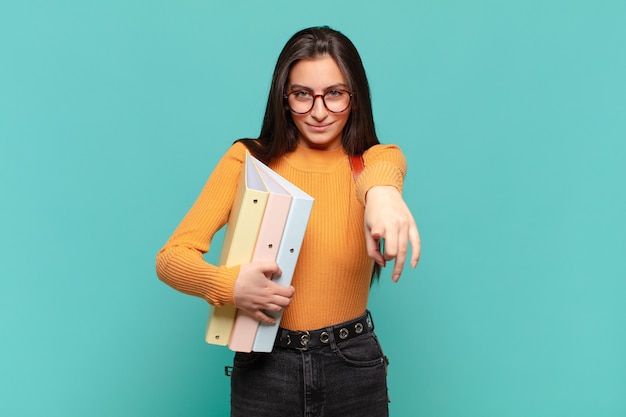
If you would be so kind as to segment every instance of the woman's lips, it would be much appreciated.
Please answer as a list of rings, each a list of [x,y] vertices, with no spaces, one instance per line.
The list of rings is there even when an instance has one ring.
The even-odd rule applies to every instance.
[[[323,132],[327,130],[332,123],[329,123],[325,124],[308,124],[309,128],[313,131],[318,132]]]

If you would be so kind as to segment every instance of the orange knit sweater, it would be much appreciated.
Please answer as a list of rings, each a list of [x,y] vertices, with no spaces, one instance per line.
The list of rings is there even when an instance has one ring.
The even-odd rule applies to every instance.
[[[405,159],[399,148],[393,145],[376,145],[364,153],[365,168],[355,184],[348,159],[343,148],[333,151],[315,150],[301,147],[273,162],[270,167],[314,198],[313,208],[292,281],[296,291],[291,303],[282,316],[281,326],[294,330],[307,330],[320,328],[357,317],[366,310],[373,260],[368,257],[365,244],[363,219],[365,194],[372,186],[391,185],[401,190],[406,168]],[[156,264],[158,277],[172,287],[182,292],[203,298],[213,305],[234,304],[233,290],[240,266],[228,268],[212,265],[204,261],[203,254],[209,250],[214,234],[226,224],[234,198],[239,175],[245,156],[245,145],[236,142],[222,158],[211,175],[195,203],[158,254]]]

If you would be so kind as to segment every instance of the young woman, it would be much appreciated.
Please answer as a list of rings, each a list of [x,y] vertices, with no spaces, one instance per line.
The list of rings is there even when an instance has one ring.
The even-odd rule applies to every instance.
[[[358,52],[347,36],[327,27],[314,27],[297,32],[283,48],[276,65],[260,137],[236,141],[219,162],[194,205],[157,256],[157,273],[161,280],[179,291],[200,297],[217,306],[229,304],[246,311],[265,324],[275,320],[263,311],[284,311],[273,353],[236,353],[231,382],[231,416],[365,416],[388,416],[386,374],[386,361],[373,330],[373,321],[366,309],[373,270],[395,260],[391,279],[398,281],[408,255],[413,268],[418,262],[420,247],[419,237],[415,222],[400,193],[406,169],[405,158],[397,146],[379,144],[374,127],[368,81]],[[272,262],[254,262],[229,268],[206,263],[203,259],[214,235],[228,220],[246,149],[288,180],[316,199],[290,288],[282,287],[267,278],[280,273],[280,266]],[[365,167],[355,180],[351,156],[360,156]]]

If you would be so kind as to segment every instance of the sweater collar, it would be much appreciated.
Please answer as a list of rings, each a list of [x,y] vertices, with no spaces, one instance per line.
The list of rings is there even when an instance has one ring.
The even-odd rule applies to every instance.
[[[291,165],[305,171],[330,172],[335,170],[338,165],[347,161],[347,155],[343,147],[341,147],[335,150],[322,150],[307,148],[299,145],[293,152],[288,153],[285,157],[286,161]]]

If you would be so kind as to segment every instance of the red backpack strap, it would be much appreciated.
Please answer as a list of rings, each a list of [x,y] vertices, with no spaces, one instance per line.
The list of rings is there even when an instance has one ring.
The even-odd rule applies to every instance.
[[[354,155],[349,157],[350,164],[355,182],[356,182],[359,176],[363,170],[364,168],[364,161],[362,155]]]

